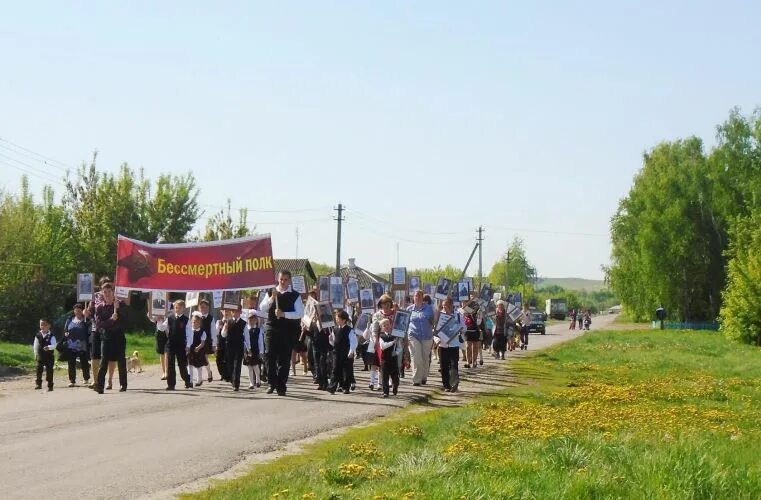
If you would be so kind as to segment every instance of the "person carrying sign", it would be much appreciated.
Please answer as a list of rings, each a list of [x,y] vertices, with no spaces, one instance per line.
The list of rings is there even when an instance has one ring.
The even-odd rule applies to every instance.
[[[270,290],[269,294],[263,299],[260,305],[260,310],[267,313],[267,318],[265,328],[265,350],[267,354],[267,365],[269,388],[267,393],[271,394],[276,391],[281,396],[286,395],[292,348],[300,333],[300,321],[304,312],[304,306],[299,293],[293,290],[290,285],[291,273],[284,270],[279,273],[277,287]]]

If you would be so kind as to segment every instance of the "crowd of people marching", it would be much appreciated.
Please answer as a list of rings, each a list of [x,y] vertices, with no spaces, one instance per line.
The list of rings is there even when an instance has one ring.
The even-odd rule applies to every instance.
[[[247,371],[249,391],[254,391],[266,383],[268,394],[286,395],[289,374],[296,375],[296,366],[300,364],[304,375],[310,374],[317,390],[349,394],[356,389],[355,366],[369,373],[369,391],[379,391],[382,398],[398,394],[401,379],[410,373],[413,386],[428,385],[433,363],[438,363],[442,388],[448,392],[458,392],[461,355],[464,369],[473,370],[482,365],[485,351],[498,359],[505,359],[508,351],[528,348],[529,308],[524,306],[524,315],[515,323],[507,313],[507,304],[501,300],[496,301],[496,314],[484,314],[483,308],[457,307],[451,297],[437,301],[418,290],[402,304],[396,304],[388,294],[377,299],[376,309],[364,330],[355,329],[361,310],[347,303],[345,308],[334,310],[334,325],[323,329],[316,311],[312,317],[304,317],[305,309],[301,295],[292,288],[288,270],[278,273],[278,283],[259,303],[257,297],[249,297],[245,308],[222,310],[218,319],[211,313],[209,301],[201,300],[196,311],[188,313],[183,300],[177,300],[166,317],[149,316],[156,325],[156,347],[161,363],[161,379],[166,381],[166,391],[175,390],[178,372],[185,389],[191,389],[216,380],[209,359],[214,354],[218,380],[230,385],[233,391],[240,391],[242,372]],[[57,343],[47,320],[40,320],[40,330],[35,336],[33,348],[37,364],[36,389],[42,389],[42,375],[45,371],[48,392],[53,390],[54,351],[65,351],[68,364],[69,387],[76,386],[76,364],[79,360],[85,384],[101,394],[112,388],[114,371],[118,371],[120,391],[127,391],[126,320],[129,308],[115,297],[113,284],[104,277],[93,301],[87,304],[76,304],[65,324],[63,342]],[[411,314],[406,336],[395,336],[392,330],[397,308],[403,308]],[[441,313],[453,316],[456,335],[440,337],[435,329]],[[315,286],[308,294],[316,300],[319,291]]]

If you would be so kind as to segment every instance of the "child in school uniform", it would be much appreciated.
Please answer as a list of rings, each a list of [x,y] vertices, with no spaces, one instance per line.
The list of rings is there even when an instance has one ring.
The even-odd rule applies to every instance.
[[[381,329],[376,350],[380,351],[381,376],[382,388],[383,392],[382,397],[387,398],[389,395],[390,383],[393,394],[397,395],[399,383],[399,358],[403,349],[403,339],[392,335],[392,325],[390,321],[384,318],[380,321],[379,325]]]
[[[194,311],[192,315],[191,325],[193,338],[188,355],[188,362],[189,374],[192,384],[193,378],[193,370],[197,373],[195,385],[197,387],[201,386],[203,382],[202,369],[208,365],[206,353],[206,344],[208,340],[207,332],[202,329],[203,315],[200,311]]]
[[[369,382],[369,389],[373,391],[381,388],[380,381],[380,364],[379,353],[375,346],[378,342],[377,335],[372,334],[372,325],[368,325],[367,329],[363,332],[363,337],[365,341],[366,348],[365,357],[365,362],[369,368],[370,373]]]
[[[262,354],[264,350],[264,345],[263,336],[258,325],[258,319],[254,310],[249,310],[248,322],[249,330],[249,339],[250,347],[247,351],[244,357],[244,365],[248,366],[249,378],[249,390],[254,390],[254,387],[261,387],[261,374]]]
[[[34,357],[37,363],[36,376],[36,384],[35,389],[38,390],[42,388],[42,373],[44,368],[46,377],[48,392],[53,391],[53,377],[54,357],[56,342],[55,337],[50,330],[50,322],[46,319],[40,319],[39,323],[40,329],[35,335],[33,346]]]

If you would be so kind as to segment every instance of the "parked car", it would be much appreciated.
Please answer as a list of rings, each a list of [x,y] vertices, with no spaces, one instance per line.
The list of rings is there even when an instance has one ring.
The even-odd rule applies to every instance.
[[[531,321],[529,325],[529,332],[536,332],[545,335],[546,331],[544,316],[541,312],[531,312]]]

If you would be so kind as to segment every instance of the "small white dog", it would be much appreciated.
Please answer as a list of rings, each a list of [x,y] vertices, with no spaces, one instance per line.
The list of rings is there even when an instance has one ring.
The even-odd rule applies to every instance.
[[[128,372],[139,373],[143,372],[141,361],[139,357],[139,351],[135,350],[132,354],[132,356],[128,358]]]

